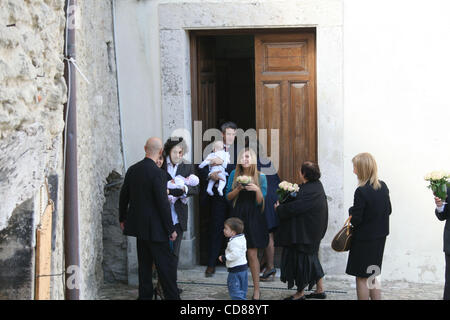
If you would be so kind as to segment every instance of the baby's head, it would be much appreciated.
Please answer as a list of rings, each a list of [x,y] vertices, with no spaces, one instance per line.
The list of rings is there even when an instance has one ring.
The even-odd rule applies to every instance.
[[[224,146],[223,141],[217,140],[219,141],[215,141],[213,145],[214,152],[222,151],[224,148]]]
[[[229,238],[238,234],[244,233],[243,232],[244,228],[244,224],[241,219],[234,217],[230,218],[228,218],[224,223],[224,235]]]
[[[199,183],[199,179],[196,175],[192,174],[191,175],[185,178],[185,184],[189,186],[197,186]]]

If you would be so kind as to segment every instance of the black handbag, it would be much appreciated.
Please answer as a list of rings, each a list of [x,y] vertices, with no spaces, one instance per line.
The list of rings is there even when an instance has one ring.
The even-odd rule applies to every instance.
[[[353,231],[353,227],[350,223],[351,217],[351,215],[345,222],[343,227],[342,228],[335,236],[332,241],[331,245],[332,249],[333,249],[338,252],[344,252],[349,250],[351,245],[352,235]]]

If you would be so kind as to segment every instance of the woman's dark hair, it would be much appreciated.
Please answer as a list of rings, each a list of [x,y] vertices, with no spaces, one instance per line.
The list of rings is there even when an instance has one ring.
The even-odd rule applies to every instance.
[[[224,224],[229,226],[231,230],[236,232],[236,234],[240,234],[243,233],[244,228],[244,224],[242,220],[238,218],[234,217],[230,218],[228,218],[224,223]]]
[[[220,128],[222,133],[225,133],[226,131],[226,129],[230,128],[236,130],[237,130],[237,126],[234,122],[228,121],[230,122],[224,122],[226,123],[222,124]]]
[[[171,137],[165,142],[164,147],[163,154],[164,160],[165,162],[166,157],[169,156],[171,151],[174,147],[179,145],[183,150],[183,154],[184,154],[188,152],[186,143],[182,137]]]
[[[320,179],[321,175],[321,173],[318,164],[315,163],[311,161],[306,161],[302,164],[301,168],[301,172],[304,177],[310,182],[316,181]]]

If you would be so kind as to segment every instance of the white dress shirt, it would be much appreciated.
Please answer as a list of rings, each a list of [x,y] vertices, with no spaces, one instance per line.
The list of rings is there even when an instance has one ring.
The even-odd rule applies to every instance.
[[[167,171],[171,176],[174,180],[175,179],[178,166],[178,164],[177,163],[174,167],[170,160],[170,158],[168,155],[166,159],[167,165]],[[171,213],[174,226],[175,225],[179,223],[178,216],[175,210],[174,204],[172,203],[170,203],[171,209]],[[184,186],[185,193],[187,193],[187,186]]]
[[[445,204],[440,207],[436,207],[436,208],[438,212],[438,213],[442,213],[444,210],[446,204]]]

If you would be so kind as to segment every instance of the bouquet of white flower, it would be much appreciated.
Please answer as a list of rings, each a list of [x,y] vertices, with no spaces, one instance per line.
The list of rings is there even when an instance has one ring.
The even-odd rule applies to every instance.
[[[442,171],[434,171],[428,174],[423,178],[430,183],[428,187],[428,188],[432,190],[434,195],[438,197],[444,201],[446,199],[447,195],[447,184],[449,188],[450,186],[450,181],[448,180],[450,177],[450,172]]]
[[[245,186],[252,182],[252,178],[249,176],[243,175],[236,177],[236,181],[242,185],[243,186]]]
[[[299,192],[299,187],[297,184],[293,184],[286,181],[282,181],[278,186],[278,188],[276,191],[280,203],[283,203],[290,199],[294,199],[297,195],[298,190]]]

